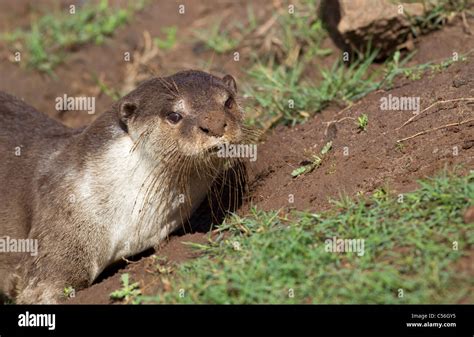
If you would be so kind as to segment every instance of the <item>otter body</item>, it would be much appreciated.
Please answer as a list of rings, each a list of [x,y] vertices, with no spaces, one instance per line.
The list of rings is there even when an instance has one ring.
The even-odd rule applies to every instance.
[[[56,303],[65,287],[80,289],[88,286],[110,264],[124,257],[136,254],[157,245],[184,222],[204,199],[212,182],[224,167],[225,159],[213,156],[215,147],[226,143],[239,142],[242,137],[242,111],[235,101],[236,88],[234,79],[228,76],[221,79],[200,71],[185,71],[166,78],[154,78],[144,83],[116,103],[85,129],[70,129],[51,119],[10,95],[0,93],[0,153],[2,160],[0,167],[0,238],[37,240],[38,248],[36,255],[26,252],[0,252],[0,289],[20,303]]]

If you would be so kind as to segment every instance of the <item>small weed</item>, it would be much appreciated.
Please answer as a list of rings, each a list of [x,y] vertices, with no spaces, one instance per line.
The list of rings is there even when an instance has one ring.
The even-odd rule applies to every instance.
[[[105,83],[102,79],[95,75],[94,74],[93,78],[96,84],[99,88],[101,93],[103,93],[111,98],[112,100],[116,101],[121,98],[120,92],[116,89],[112,88]]]
[[[336,173],[336,163],[332,163],[326,173],[326,174],[331,175],[335,173]]]
[[[384,75],[383,80],[379,83],[379,88],[383,87],[389,89],[393,84],[393,82],[396,77],[403,74],[406,76],[410,76],[416,68],[404,68],[405,64],[414,56],[414,52],[409,54],[401,60],[401,53],[397,50],[393,55],[391,59],[389,59],[385,62],[383,71]]]
[[[413,80],[417,80],[421,79],[423,72],[419,69],[407,69],[403,71],[404,76],[409,79],[415,81]]]
[[[121,289],[115,291],[110,294],[110,298],[116,300],[125,300],[126,303],[129,303],[131,299],[133,303],[134,301],[135,303],[135,298],[140,295],[141,295],[141,289],[140,291],[138,282],[131,284],[129,282],[129,275],[130,274],[126,273],[121,275],[122,287]]]
[[[292,171],[291,176],[295,177],[312,172],[314,169],[320,166],[323,160],[326,155],[330,150],[332,147],[332,143],[331,141],[325,144],[325,145],[320,152],[320,155],[313,155],[310,163],[300,167]]]
[[[240,43],[244,35],[245,35],[251,30],[255,28],[251,27],[231,27],[224,29],[221,25],[220,21],[212,25],[210,29],[205,29],[197,31],[195,34],[197,38],[205,43],[206,47],[216,52],[216,53],[223,54],[236,49]],[[238,34],[232,34],[232,28],[236,28]]]
[[[375,189],[373,193],[372,192],[373,199],[377,200],[375,201],[385,200],[388,196],[387,190],[384,188],[383,187]]]
[[[368,116],[365,114],[360,115],[362,116],[358,116],[357,120],[357,124],[360,131],[365,131],[367,127],[368,123]]]
[[[173,265],[170,264],[166,258],[155,256],[156,267],[156,271],[160,274],[171,274],[174,268],[173,269]]]
[[[229,51],[233,50],[239,45],[240,41],[239,39],[231,37],[229,31],[221,29],[221,24],[217,23],[210,29],[201,30],[196,32],[195,34],[197,38],[205,42],[206,46],[210,49],[215,51],[218,53],[225,53]]]
[[[221,21],[217,22],[209,29],[202,29],[195,32],[195,36],[206,45],[206,47],[218,53],[225,53],[236,49],[242,41],[244,37],[257,27],[257,23],[254,12],[251,6],[247,6],[248,23],[244,25],[239,22],[234,22],[233,25],[223,28]]]
[[[69,286],[70,287],[65,287],[63,290],[63,295],[67,298],[71,298],[75,297],[75,289],[73,287]]]
[[[404,153],[405,147],[404,143],[400,142],[396,142],[396,146],[395,144],[397,150],[400,152]]]
[[[177,27],[175,26],[169,26],[171,27],[166,27],[162,29],[162,31],[165,35],[165,39],[155,38],[154,41],[155,45],[160,49],[166,51],[172,49],[176,43]]]

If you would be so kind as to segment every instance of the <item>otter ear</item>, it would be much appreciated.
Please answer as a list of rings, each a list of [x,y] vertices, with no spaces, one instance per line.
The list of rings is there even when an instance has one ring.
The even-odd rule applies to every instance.
[[[237,93],[237,85],[235,79],[230,75],[228,74],[224,76],[222,80],[228,87],[234,91],[234,93]]]
[[[126,124],[131,117],[136,114],[138,107],[137,103],[130,101],[125,101],[121,103],[119,110],[119,117],[120,121]]]
[[[125,101],[120,104],[118,115],[119,119],[119,125],[122,130],[128,133],[128,123],[130,119],[131,118],[136,114],[138,107],[137,103],[130,101]]]

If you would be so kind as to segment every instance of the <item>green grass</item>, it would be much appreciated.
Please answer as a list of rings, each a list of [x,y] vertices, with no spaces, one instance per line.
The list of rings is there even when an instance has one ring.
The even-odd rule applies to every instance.
[[[326,56],[333,52],[329,49],[324,49],[319,46],[327,35],[322,26],[321,21],[317,19],[317,1],[311,0],[301,0],[298,4],[294,13],[290,15],[285,8],[282,13],[278,13],[275,25],[276,29],[270,29],[266,34],[272,34],[277,42],[271,49],[258,53],[252,52],[261,48],[261,36],[254,41],[249,41],[252,45],[250,52],[253,59],[258,59],[263,63],[272,62],[283,63],[289,66],[294,66],[299,60],[299,56],[303,55],[305,61],[309,61],[314,57]],[[247,42],[246,37],[254,38],[253,33],[265,23],[258,21],[251,6],[247,7],[247,24],[243,25],[240,21],[236,21],[231,24],[224,27],[220,21],[213,25],[209,28],[200,30],[195,33],[196,37],[205,44],[207,48],[218,53],[225,53],[231,51],[237,50],[242,44]]]
[[[340,102],[346,104],[363,96],[367,93],[377,89],[377,84],[368,69],[376,57],[376,52],[368,53],[365,58],[354,62],[348,66],[341,61],[336,61],[331,68],[319,70],[322,78],[318,83],[305,76],[308,68],[317,67],[318,60],[330,54],[332,50],[323,48],[322,43],[327,37],[327,33],[317,15],[317,2],[309,0],[299,2],[293,14],[287,13],[286,9],[281,12],[274,25],[275,29],[270,30],[268,34],[273,34],[278,43],[269,51],[252,53],[253,66],[248,71],[250,81],[244,88],[244,96],[253,100],[247,109],[248,123],[265,129],[278,124],[293,125],[304,122],[309,118],[326,107],[331,102]]]
[[[220,20],[208,28],[197,30],[195,33],[196,38],[204,43],[207,48],[217,53],[221,54],[233,51],[238,47],[243,40],[245,36],[255,29],[257,27],[257,23],[252,6],[248,6],[247,9],[248,22],[244,25],[238,20],[233,21],[231,25],[224,28]]]
[[[380,190],[370,197],[356,201],[345,198],[337,202],[331,210],[323,213],[293,213],[285,217],[276,212],[265,212],[253,209],[251,215],[245,218],[234,216],[220,225],[220,231],[230,233],[225,236],[221,235],[201,248],[203,256],[178,266],[171,283],[171,289],[153,296],[138,297],[136,302],[181,303],[454,303],[467,296],[474,300],[468,289],[473,285],[472,276],[458,272],[454,264],[474,246],[474,230],[472,224],[464,224],[462,218],[464,210],[474,203],[474,173],[460,178],[451,174],[444,174],[433,179],[421,182],[421,188],[402,197]],[[356,253],[335,253],[326,251],[326,239],[333,238],[364,239],[364,253],[361,257]],[[458,250],[453,249],[454,240],[458,245]]]
[[[423,16],[411,16],[410,13],[406,13],[411,23],[410,27],[412,32],[415,37],[433,30],[439,29],[455,15],[467,10],[468,0],[458,0],[454,1],[450,0],[424,0],[422,1],[428,10],[426,12]],[[415,3],[419,1],[411,1]]]
[[[385,64],[383,72],[384,72],[384,77],[379,86],[380,88],[389,89],[392,87],[394,79],[399,76],[403,76],[408,79],[413,80],[417,80],[421,78],[424,73],[429,72],[432,74],[437,72],[441,72],[456,62],[460,61],[463,62],[467,60],[467,56],[473,52],[473,49],[465,54],[459,55],[457,60],[452,57],[447,58],[439,62],[433,61],[415,65],[410,67],[406,66],[409,60],[413,57],[414,53],[411,53],[401,60],[400,52],[395,52],[392,58]]]
[[[259,63],[248,72],[251,84],[245,87],[245,96],[250,97],[255,101],[249,109],[248,114],[250,124],[267,127],[277,124],[293,125],[304,122],[309,118],[326,107],[331,102],[337,101],[346,104],[357,99],[378,88],[380,82],[374,81],[374,74],[369,74],[369,68],[376,56],[376,52],[373,52],[364,59],[353,63],[348,67],[344,65],[342,61],[336,61],[331,69],[325,69],[321,70],[322,80],[317,84],[303,78],[304,65],[300,65],[290,68],[281,65],[272,68]],[[263,111],[264,118],[254,111]]]
[[[318,11],[318,2],[313,0],[303,0],[296,5],[294,13],[290,14],[286,8],[277,18],[275,34],[274,38],[279,42],[271,51],[254,56],[258,57],[260,61],[269,64],[282,64],[292,68],[299,63],[307,63],[315,58],[325,57],[334,51],[320,47],[323,41],[327,36],[327,32],[323,29],[323,24],[317,15]]]
[[[209,29],[198,30],[195,34],[198,39],[204,42],[207,48],[212,50],[218,53],[225,53],[233,50],[239,45],[240,41],[239,39],[231,37],[229,30],[222,29],[220,22],[214,25]]]
[[[26,53],[25,58],[29,67],[52,74],[54,67],[61,63],[72,49],[80,45],[91,42],[98,44],[102,43],[106,37],[111,35],[120,26],[126,23],[134,12],[142,7],[145,1],[139,1],[132,6],[118,9],[110,7],[107,0],[103,0],[97,4],[86,4],[81,7],[77,6],[74,14],[69,13],[69,9],[61,13],[46,14],[33,23],[28,30],[19,30],[1,35],[4,39],[13,45],[19,43],[21,47],[21,51]]]
[[[278,124],[289,125],[293,126],[299,123],[303,123],[333,102],[343,105],[347,105],[363,97],[374,90],[391,88],[396,78],[402,76],[411,80],[416,80],[421,78],[423,74],[440,72],[459,61],[463,62],[472,51],[464,55],[459,55],[456,61],[451,57],[439,62],[429,62],[409,67],[405,66],[414,54],[410,54],[402,59],[398,51],[375,71],[371,66],[378,52],[374,51],[347,66],[341,61],[336,61],[330,69],[321,69],[322,80],[318,83],[314,83],[303,76],[305,71],[305,64],[301,63],[294,67],[287,67],[283,65],[271,66],[258,63],[248,71],[250,83],[244,87],[244,97],[252,99],[246,110],[249,124],[264,128],[268,128]]]

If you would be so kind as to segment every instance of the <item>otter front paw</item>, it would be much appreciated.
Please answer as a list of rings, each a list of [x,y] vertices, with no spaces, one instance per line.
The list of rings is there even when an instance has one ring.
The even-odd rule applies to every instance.
[[[60,302],[62,298],[64,298],[63,292],[63,288],[58,282],[52,283],[40,282],[34,286],[31,281],[30,284],[20,291],[16,297],[16,304],[56,304]]]

